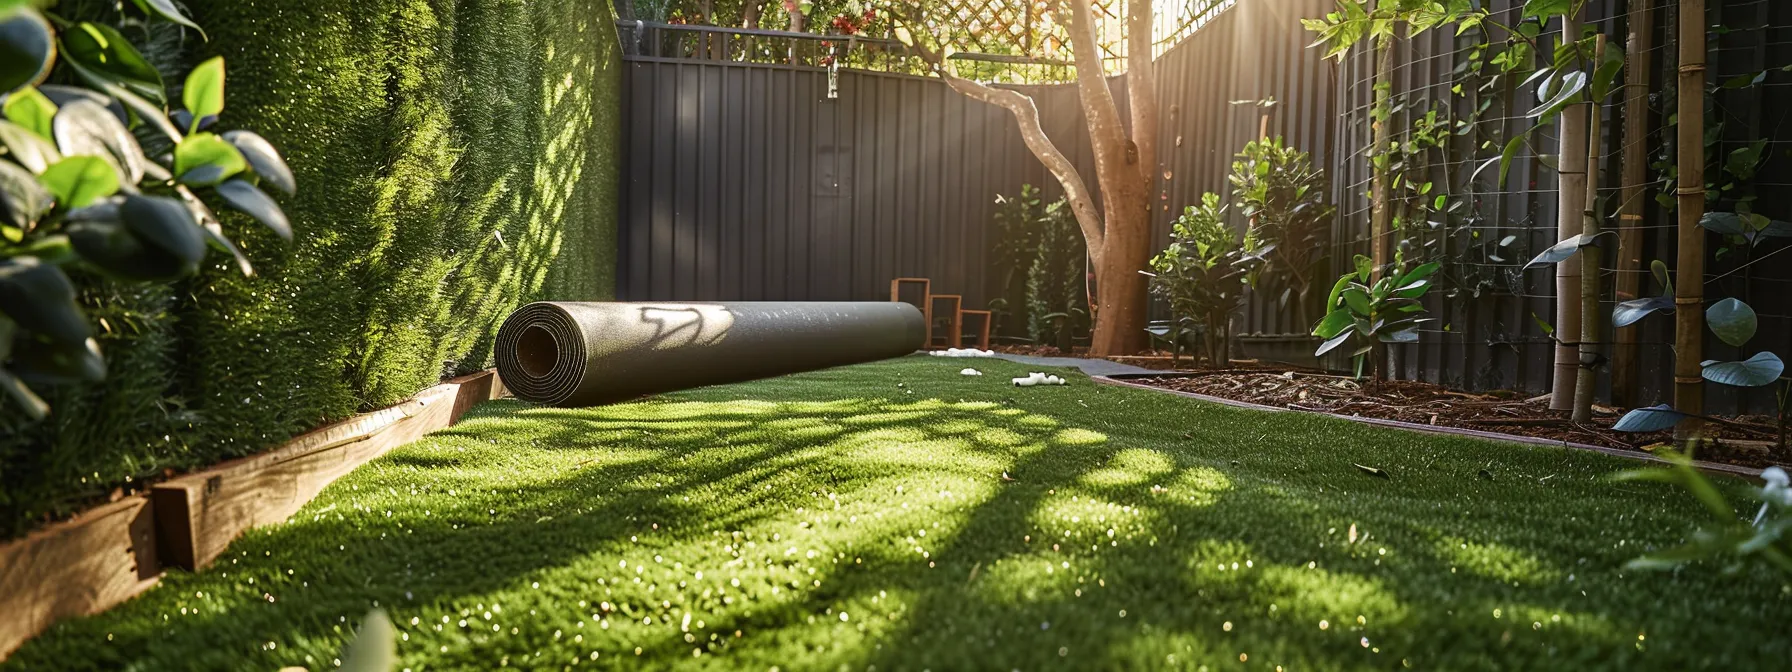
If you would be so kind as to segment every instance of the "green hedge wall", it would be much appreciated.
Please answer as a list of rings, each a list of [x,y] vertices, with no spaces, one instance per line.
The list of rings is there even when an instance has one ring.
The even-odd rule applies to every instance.
[[[190,65],[213,55],[225,56],[229,80],[223,126],[255,129],[280,147],[297,175],[300,193],[283,201],[299,239],[289,247],[246,219],[226,221],[256,265],[258,275],[245,279],[217,256],[202,276],[169,289],[120,286],[89,278],[84,296],[100,323],[111,372],[104,385],[51,391],[52,418],[35,426],[22,423],[17,408],[0,407],[0,537],[11,536],[171,469],[189,469],[268,448],[297,433],[366,409],[392,404],[449,375],[489,367],[492,337],[505,314],[523,302],[540,298],[591,300],[613,296],[619,120],[620,58],[609,0],[186,0],[210,41],[159,26],[150,35],[127,27],[174,83]],[[119,20],[117,5],[64,0],[63,11]]]

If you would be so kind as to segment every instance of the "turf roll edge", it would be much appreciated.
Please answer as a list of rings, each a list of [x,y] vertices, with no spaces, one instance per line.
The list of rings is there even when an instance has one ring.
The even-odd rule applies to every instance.
[[[768,302],[700,303],[534,302],[514,311],[499,329],[494,356],[499,373],[508,388],[520,399],[556,406],[588,406],[615,402],[652,394],[748,380],[897,357],[912,353],[926,345],[923,313],[911,304],[896,302]]]

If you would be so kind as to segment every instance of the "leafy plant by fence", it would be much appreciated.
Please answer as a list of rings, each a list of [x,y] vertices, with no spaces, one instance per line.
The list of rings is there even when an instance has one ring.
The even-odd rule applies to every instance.
[[[1298,324],[1312,321],[1313,286],[1329,274],[1328,255],[1335,208],[1327,203],[1330,189],[1324,170],[1313,167],[1308,153],[1285,145],[1281,137],[1249,142],[1237,156],[1229,176],[1235,204],[1250,223],[1246,248],[1257,249],[1267,262],[1262,271],[1258,288],[1281,310],[1290,311]]]
[[[1085,245],[1077,224],[1064,201],[1060,200],[1045,205],[1036,224],[1038,230],[1026,281],[1027,323],[1028,336],[1036,343],[1055,345],[1064,352],[1070,352],[1076,333],[1087,330],[1090,319],[1086,279],[1087,273]]]
[[[1225,206],[1218,195],[1207,192],[1199,205],[1188,206],[1172,226],[1169,246],[1151,260],[1151,293],[1169,304],[1171,318],[1158,335],[1178,351],[1183,343],[1198,343],[1209,366],[1222,367],[1229,361],[1231,316],[1243,305],[1250,276],[1262,265],[1261,251],[1252,239],[1242,239],[1225,221]]]

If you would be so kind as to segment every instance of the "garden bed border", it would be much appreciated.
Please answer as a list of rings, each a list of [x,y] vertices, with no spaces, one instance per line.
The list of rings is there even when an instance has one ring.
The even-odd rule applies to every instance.
[[[1201,372],[1162,372],[1090,376],[1099,384],[1128,387],[1181,396],[1243,409],[1273,412],[1303,413],[1327,416],[1355,422],[1416,432],[1542,446],[1568,448],[1592,451],[1620,457],[1664,464],[1670,464],[1666,459],[1644,452],[1625,450],[1595,445],[1508,434],[1464,428],[1419,424],[1387,419],[1345,415],[1247,402],[1209,395],[1160,387],[1132,381],[1140,379],[1200,376]],[[1757,478],[1763,470],[1743,466],[1694,460],[1692,466],[1710,473]]]
[[[194,569],[205,566],[242,533],[257,526],[284,521],[337,478],[399,446],[454,424],[474,405],[506,395],[506,389],[493,369],[444,381],[394,406],[360,415],[302,434],[271,450],[179,476],[151,486],[148,491],[103,504],[0,545],[0,658],[2,662],[18,647],[62,618],[100,613],[156,585],[167,567]]]

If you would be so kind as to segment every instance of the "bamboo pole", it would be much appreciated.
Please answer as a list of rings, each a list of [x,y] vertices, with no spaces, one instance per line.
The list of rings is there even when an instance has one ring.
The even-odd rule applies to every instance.
[[[1616,302],[1638,299],[1642,286],[1642,250],[1644,242],[1643,217],[1648,183],[1649,85],[1652,66],[1653,16],[1650,0],[1630,0],[1630,11],[1623,128],[1620,209],[1618,216],[1618,252],[1615,262],[1614,292]],[[1632,326],[1616,330],[1612,362],[1612,400],[1619,407],[1639,406],[1638,393],[1639,353],[1637,328]]]
[[[1703,384],[1701,364],[1704,323],[1703,307],[1705,252],[1705,234],[1699,223],[1705,210],[1703,134],[1706,56],[1705,0],[1681,0],[1678,31],[1680,44],[1678,86],[1677,226],[1676,315],[1674,378],[1674,408],[1690,415],[1676,427],[1676,440],[1683,445],[1695,442],[1703,422],[1696,416],[1703,412]]]
[[[1580,250],[1582,280],[1580,297],[1581,327],[1578,346],[1579,366],[1576,377],[1572,419],[1577,422],[1591,422],[1593,403],[1598,382],[1597,371],[1600,355],[1599,347],[1604,322],[1600,308],[1602,246],[1586,246]],[[1587,124],[1587,165],[1582,226],[1582,234],[1590,236],[1600,233],[1598,202],[1599,170],[1601,155],[1602,115],[1597,99],[1590,102]],[[1603,62],[1607,46],[1607,36],[1602,33],[1596,35],[1593,60],[1594,69]]]
[[[1550,408],[1557,410],[1572,410],[1581,355],[1574,341],[1581,336],[1581,303],[1575,299],[1580,293],[1582,275],[1580,254],[1556,264],[1555,287],[1556,308],[1554,362]],[[1558,182],[1557,241],[1566,241],[1581,233],[1587,180],[1587,103],[1577,103],[1564,108],[1560,113],[1558,143]],[[1581,31],[1578,12],[1563,16],[1560,49],[1572,49]]]

